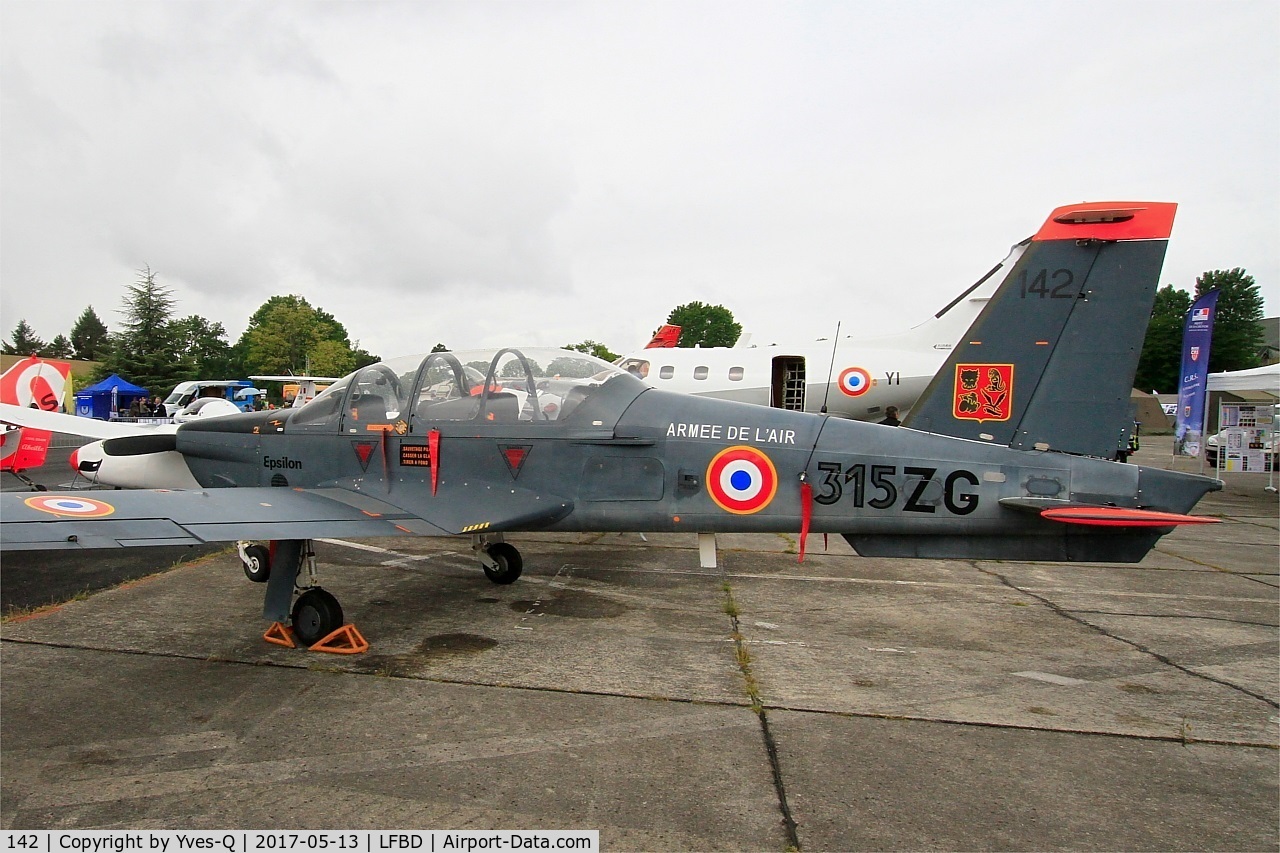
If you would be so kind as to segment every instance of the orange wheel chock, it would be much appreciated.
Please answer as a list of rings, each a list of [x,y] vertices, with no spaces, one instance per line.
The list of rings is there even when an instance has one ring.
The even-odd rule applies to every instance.
[[[369,644],[359,631],[354,624],[349,623],[332,632],[316,643],[309,647],[310,651],[324,652],[338,654],[357,654],[365,652],[370,648]]]
[[[279,622],[274,622],[263,635],[263,639],[267,642],[291,648],[296,648],[297,646],[293,638],[293,634],[292,629]]]

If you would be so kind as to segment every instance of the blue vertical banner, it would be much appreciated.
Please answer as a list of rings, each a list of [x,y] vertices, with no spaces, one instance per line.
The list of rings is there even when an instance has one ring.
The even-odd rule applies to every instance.
[[[1190,456],[1198,456],[1200,452],[1207,394],[1208,366],[1217,299],[1220,291],[1214,288],[1196,300],[1188,313],[1184,328],[1180,386],[1175,426],[1175,453]]]

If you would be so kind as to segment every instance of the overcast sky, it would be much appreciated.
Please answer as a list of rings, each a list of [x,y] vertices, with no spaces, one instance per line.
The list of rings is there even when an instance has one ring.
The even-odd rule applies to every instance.
[[[147,264],[178,299],[177,312],[222,321],[234,343],[252,312],[272,295],[296,293],[335,315],[362,346],[384,358],[447,346],[558,345],[594,338],[620,353],[641,347],[673,307],[694,300],[727,306],[759,344],[829,336],[840,319],[846,333],[890,333],[919,323],[1001,259],[1011,244],[1034,233],[1055,206],[1084,200],[1170,200],[1180,205],[1161,281],[1191,291],[1200,271],[1240,266],[1255,276],[1274,315],[1280,300],[1280,2],[1259,2],[493,2],[5,2],[0,13],[0,337],[25,318],[45,340],[67,332],[88,304],[114,329],[125,288]]]

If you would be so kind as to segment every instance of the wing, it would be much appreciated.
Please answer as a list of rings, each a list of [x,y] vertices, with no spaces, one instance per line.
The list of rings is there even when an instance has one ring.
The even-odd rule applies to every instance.
[[[442,488],[439,496],[433,496],[426,487],[397,486],[396,491],[382,499],[394,503],[403,510],[451,534],[462,534],[536,529],[552,523],[568,515],[575,505],[570,500],[505,484],[492,483],[476,478],[462,487]]]
[[[565,516],[574,504],[525,490],[478,485],[464,500],[433,498],[424,491],[403,490],[405,494],[378,498],[345,489],[232,488],[201,490],[133,490],[62,494],[0,493],[0,546],[9,550],[122,547],[227,541],[343,537],[357,538],[414,535],[435,536],[537,528]]]
[[[20,426],[98,439],[104,439],[176,431],[176,425],[139,426],[134,424],[109,422],[78,416],[23,407],[0,402],[0,421]]]
[[[407,535],[443,535],[445,531],[393,506],[343,490],[308,491],[274,488],[230,488],[198,491],[141,490],[80,492],[62,495],[51,493],[5,493],[0,496],[0,545],[11,550],[94,548],[186,544],[247,539],[300,539],[335,536],[356,537],[381,537]]]

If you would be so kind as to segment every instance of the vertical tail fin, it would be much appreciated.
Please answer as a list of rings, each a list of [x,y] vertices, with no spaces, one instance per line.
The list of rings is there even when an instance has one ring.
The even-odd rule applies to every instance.
[[[49,361],[32,356],[16,362],[0,376],[0,402],[25,408],[35,408],[47,411],[57,411],[64,405],[70,365],[61,361]],[[27,429],[7,430],[0,445],[0,469],[16,473],[40,466],[44,463],[52,436],[47,430]]]
[[[1104,457],[1112,456],[1129,410],[1130,393],[1176,208],[1172,203],[1114,202],[1073,205],[1055,209],[915,406],[904,425],[922,431],[996,443],[1020,449],[1048,449]]]
[[[646,344],[645,349],[654,348],[673,348],[677,346],[679,337],[681,331],[681,327],[675,325],[665,324],[656,331],[648,344]]]

